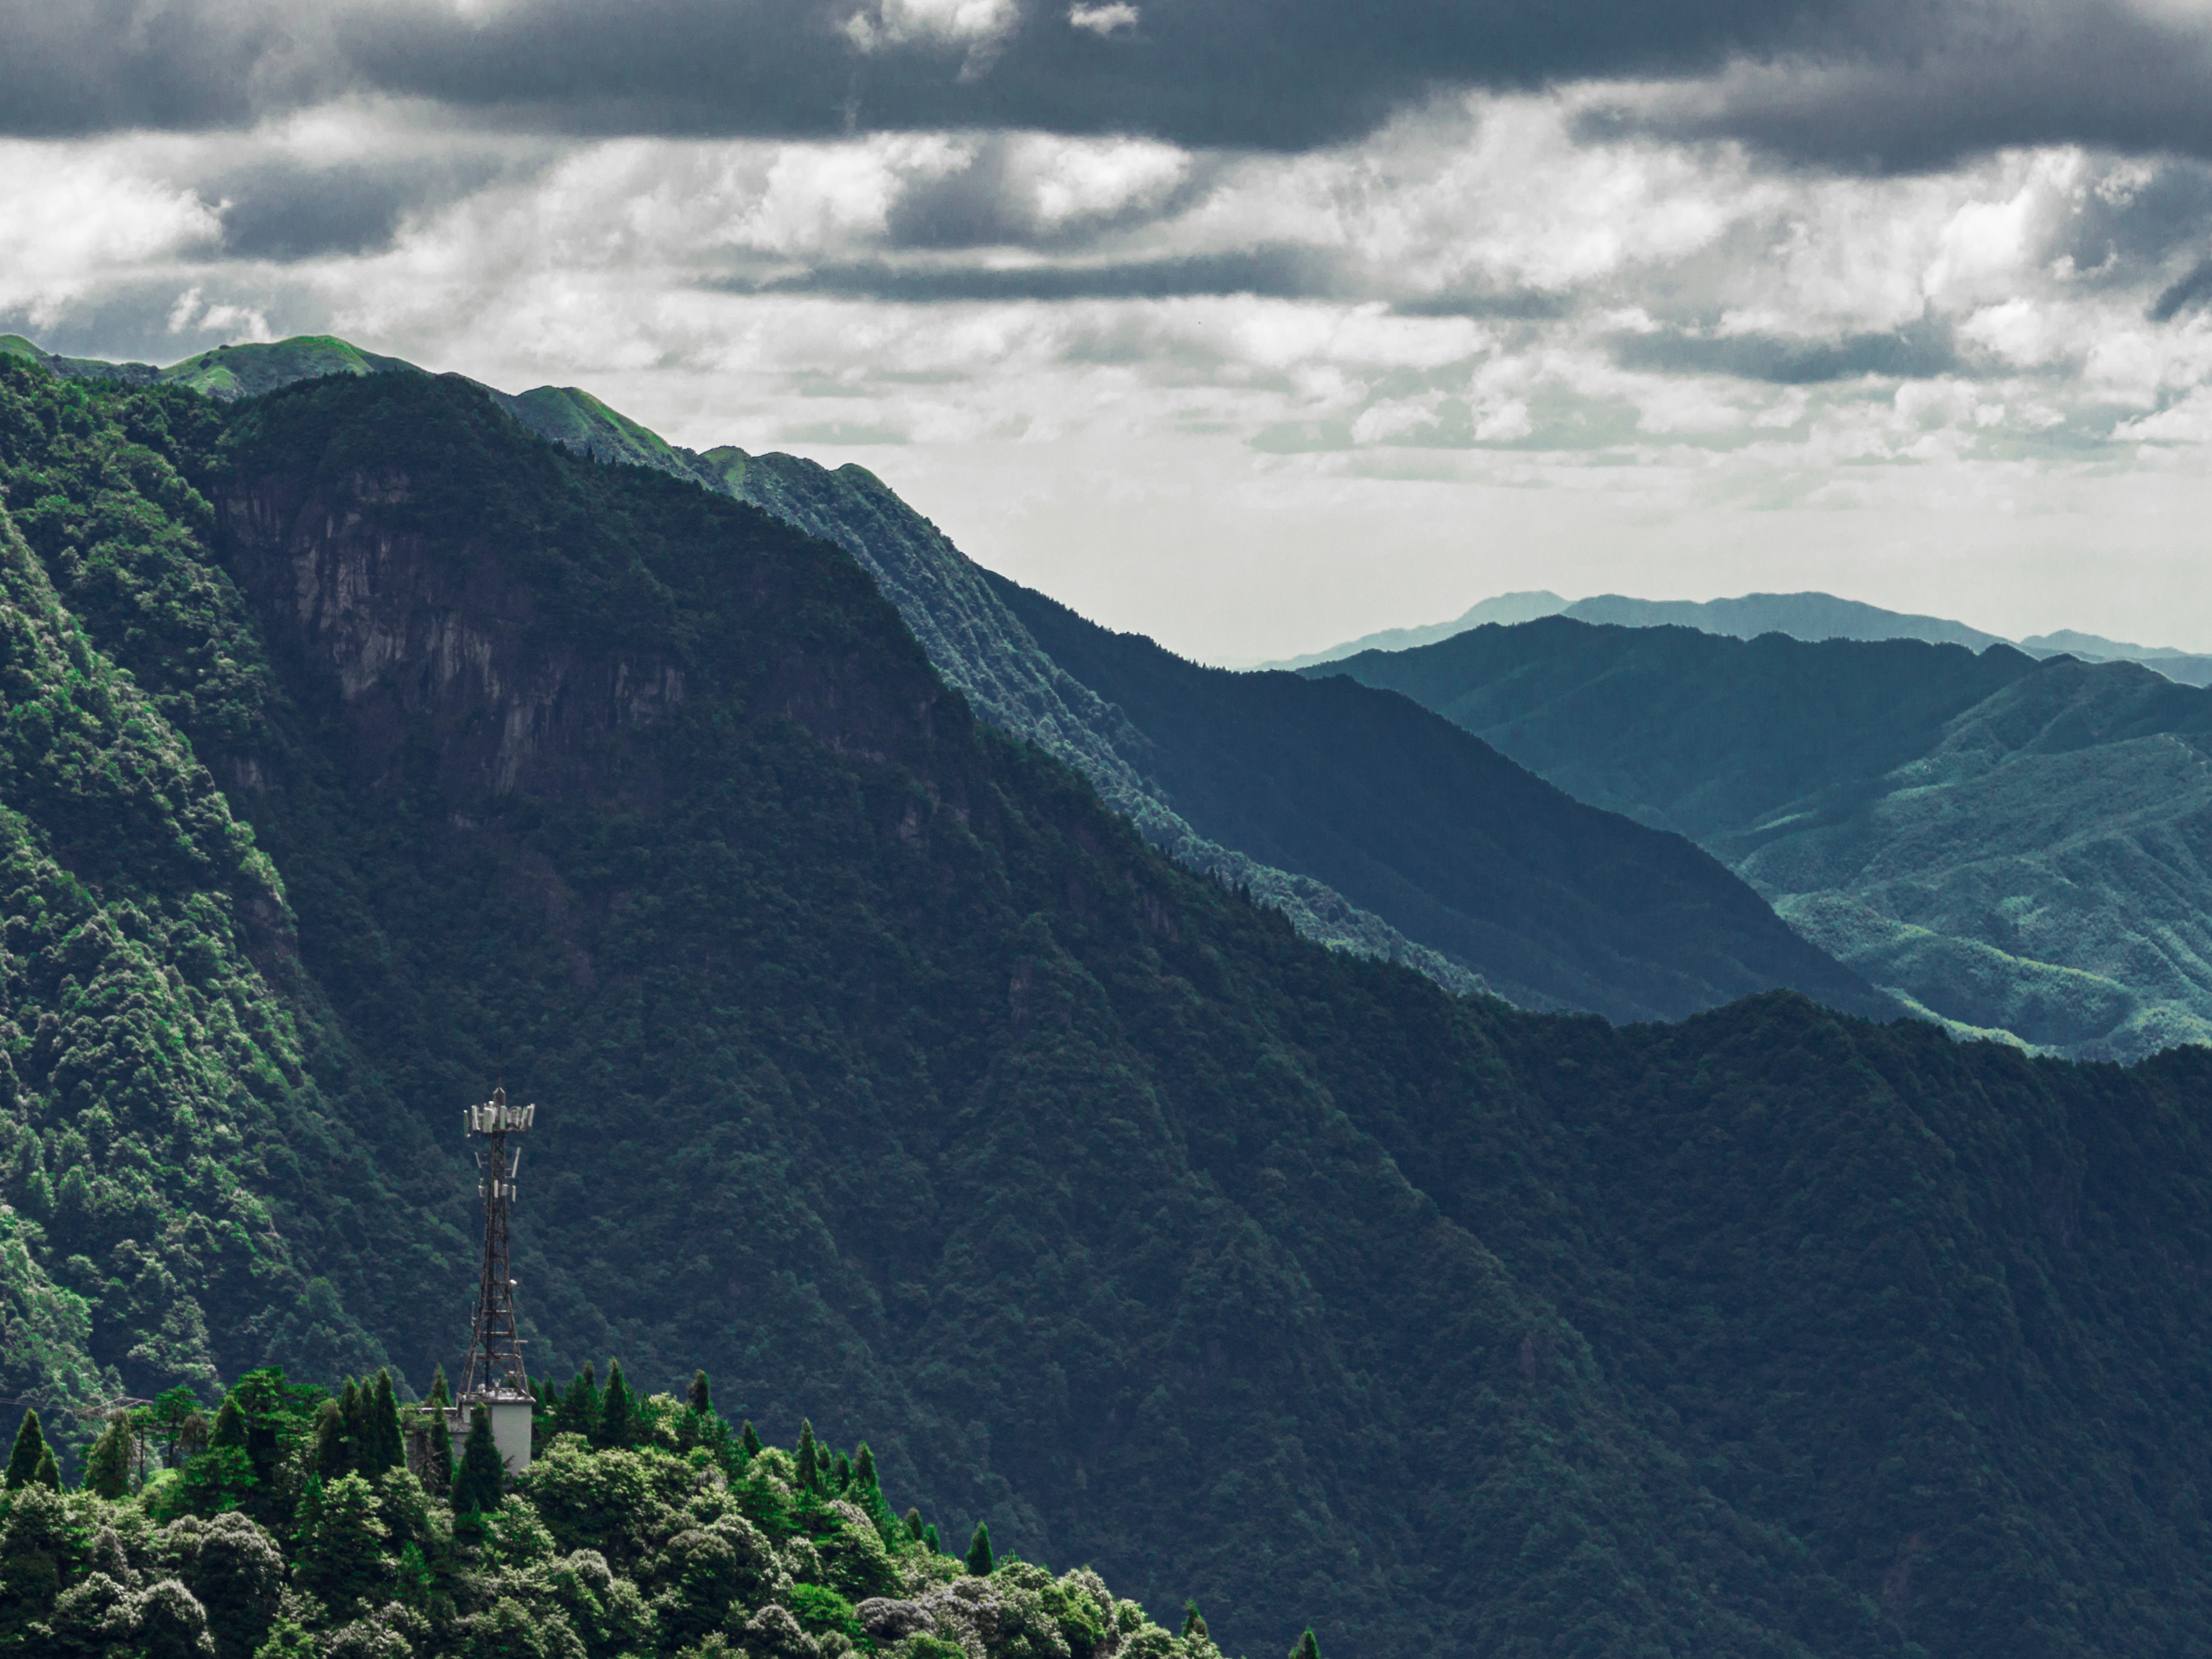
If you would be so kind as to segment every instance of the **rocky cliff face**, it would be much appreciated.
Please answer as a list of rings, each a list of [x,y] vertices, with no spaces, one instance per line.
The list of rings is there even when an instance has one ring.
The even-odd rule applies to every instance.
[[[395,787],[414,739],[425,738],[444,790],[458,797],[528,792],[561,795],[617,792],[642,800],[659,793],[653,768],[622,764],[621,735],[659,720],[684,698],[684,672],[663,652],[596,652],[546,635],[537,593],[489,544],[446,550],[392,520],[413,501],[406,475],[391,471],[331,479],[266,475],[217,503],[232,571],[249,594],[271,640],[286,641],[325,672],[355,736],[349,759],[357,784]]]
[[[441,794],[461,800],[523,795],[646,811],[666,797],[664,757],[647,738],[685,707],[695,676],[704,672],[726,690],[743,684],[751,717],[793,719],[838,752],[878,762],[895,755],[926,770],[940,719],[943,688],[918,650],[895,665],[870,660],[836,629],[812,637],[775,617],[776,638],[757,650],[739,633],[601,628],[589,598],[580,607],[559,545],[456,527],[441,484],[387,466],[346,469],[318,465],[251,471],[236,480],[215,504],[226,561],[274,649],[308,670],[303,684],[323,689],[349,731],[349,782],[386,793],[400,788],[410,767],[431,766]],[[765,560],[733,560],[723,576],[725,595],[765,620],[790,600],[788,574]],[[669,609],[666,590],[636,566],[626,592],[599,596],[617,609],[640,598],[656,613]],[[757,517],[752,507],[690,499],[687,506],[739,519]],[[250,787],[259,776],[259,761],[247,754],[231,770]]]

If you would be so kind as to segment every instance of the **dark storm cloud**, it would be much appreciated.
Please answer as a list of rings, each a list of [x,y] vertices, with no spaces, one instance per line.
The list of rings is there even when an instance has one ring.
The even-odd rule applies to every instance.
[[[2212,258],[2200,262],[2162,291],[2148,308],[2147,314],[2149,320],[2161,323],[2169,321],[2181,312],[2212,294]]]
[[[468,20],[428,1],[313,9],[260,0],[183,0],[151,10],[130,0],[0,0],[0,123],[16,133],[229,125],[345,90],[424,96],[500,119],[564,131],[828,136],[857,128],[1034,128],[1071,132],[1139,131],[1200,146],[1296,148],[1356,135],[1433,89],[1465,85],[1524,86],[1587,76],[1655,76],[1711,70],[1735,52],[1784,46],[1836,0],[1692,0],[1662,8],[1638,0],[1504,0],[1451,7],[1427,0],[1144,0],[1136,26],[1106,33],[1073,26],[1062,0],[1008,0],[1006,29],[983,41],[914,27],[911,5],[887,21],[867,0],[551,0],[491,8]],[[854,16],[874,19],[872,51],[857,43]]]
[[[1419,317],[1464,317],[1472,319],[1539,321],[1553,320],[1567,316],[1575,309],[1576,301],[1571,295],[1545,290],[1472,289],[1452,290],[1394,300],[1390,309],[1399,315]]]
[[[215,174],[197,185],[203,199],[220,204],[223,252],[231,257],[287,262],[329,254],[358,254],[379,252],[391,246],[405,216],[459,199],[514,169],[498,161],[444,156],[372,159],[331,166],[310,166],[287,159],[264,161]]]
[[[48,137],[127,128],[202,129],[246,125],[266,110],[297,107],[326,97],[343,86],[348,72],[341,54],[319,28],[306,30],[268,0],[183,0],[183,3],[149,6],[137,0],[0,0],[0,130],[18,136]]]
[[[1228,253],[1098,264],[991,267],[972,264],[904,265],[882,260],[822,265],[802,273],[757,280],[735,279],[716,285],[733,291],[817,294],[834,297],[921,303],[1099,299],[1162,299],[1192,296],[1240,295],[1285,298],[1329,298],[1354,293],[1352,284],[1328,261],[1307,248],[1273,246]]]
[[[1638,131],[1675,138],[1735,138],[1785,158],[1859,172],[1905,173],[1940,168],[1963,157],[2011,146],[2072,143],[2129,152],[2212,155],[2212,45],[2203,22],[2138,9],[2121,0],[1954,0],[1934,7],[1914,0],[1859,0],[1849,8],[1808,22],[1802,40],[1772,58],[1742,61],[1713,81],[1676,87],[1650,100],[1588,118],[1590,132]]]
[[[1808,340],[1766,334],[1709,336],[1668,331],[1615,336],[1609,343],[1613,358],[1622,368],[1657,372],[1717,374],[1776,385],[1811,385],[1857,378],[1905,379],[1929,377],[1959,371],[1962,366],[1948,328],[1932,321],[1894,332],[1850,335],[1834,341]]]
[[[886,231],[892,246],[909,248],[955,249],[1014,245],[1067,248],[1084,245],[1116,230],[1169,216],[1201,198],[1218,179],[1219,165],[1199,159],[1154,189],[1136,191],[1109,210],[1073,215],[1048,216],[1041,210],[1034,184],[1023,172],[1017,143],[998,134],[981,140],[968,164],[942,176],[908,180],[889,212]]]
[[[0,0],[0,130],[25,134],[231,126],[349,91],[424,97],[499,125],[569,133],[827,137],[856,130],[934,128],[1143,133],[1195,147],[1297,149],[1354,137],[1437,91],[1613,77],[1674,87],[1613,112],[1611,125],[1686,137],[1731,137],[1825,167],[1893,171],[1931,167],[2003,145],[2062,142],[2212,156],[2212,59],[2203,24],[2106,0],[1492,0],[1455,5],[1431,0],[1139,0],[1135,24],[1103,32],[1073,25],[1067,0],[1006,0],[1002,25],[964,33],[931,0],[531,0],[457,9],[433,0],[348,0],[316,9],[270,0]]]

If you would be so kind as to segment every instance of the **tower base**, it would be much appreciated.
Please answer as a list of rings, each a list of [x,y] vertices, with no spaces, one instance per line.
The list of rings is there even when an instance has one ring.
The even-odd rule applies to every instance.
[[[481,1404],[488,1408],[494,1442],[511,1476],[520,1473],[532,1462],[532,1399],[526,1393],[503,1391],[471,1395],[464,1398],[458,1407],[447,1409],[448,1429],[458,1456],[465,1444],[473,1407]]]

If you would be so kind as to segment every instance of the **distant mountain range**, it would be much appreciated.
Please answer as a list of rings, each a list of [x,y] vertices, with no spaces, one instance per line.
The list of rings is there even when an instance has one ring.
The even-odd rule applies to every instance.
[[[2002,643],[1979,652],[1915,641],[1808,642],[1772,633],[1746,641],[1679,627],[1594,626],[1559,616],[1515,627],[1484,627],[1408,653],[1370,653],[1310,671],[1398,690],[1455,720],[1577,797],[1692,837],[1754,885],[1798,928],[1874,982],[1964,1033],[1994,1032],[2081,1057],[2129,1059],[2180,1042],[2212,1041],[2212,691],[2175,684],[2135,664],[2036,659]]]
[[[1081,771],[1103,799],[1186,866],[1248,890],[1315,940],[1415,968],[1455,994],[1495,994],[1525,1007],[1587,1009],[1618,1020],[1679,1018],[1769,988],[1795,988],[1844,1012],[1891,1017],[1903,1007],[1802,938],[1726,867],[1680,837],[1578,803],[1452,725],[1403,700],[1314,686],[1289,675],[1240,676],[1184,663],[1140,636],[1115,635],[985,571],[868,471],[725,447],[701,453],[673,445],[579,388],[546,386],[516,394],[478,387],[526,428],[580,455],[663,471],[745,501],[844,550],[875,580],[942,675],[989,725],[1035,743]],[[226,400],[325,375],[424,372],[325,336],[211,351],[166,369],[55,357],[16,337],[0,344],[65,377],[188,385]]]
[[[1608,593],[1571,602],[1547,591],[1509,593],[1482,601],[1451,622],[1375,633],[1305,655],[1257,665],[1263,668],[1299,670],[1373,651],[1399,651],[1431,644],[1486,624],[1510,625],[1557,614],[1589,623],[1637,628],[1678,626],[1747,641],[1772,632],[1808,641],[1906,640],[1960,644],[1978,652],[1997,643],[2014,645],[2033,658],[2069,654],[2087,662],[2133,661],[2148,665],[2168,678],[2192,685],[2212,685],[2212,657],[2161,647],[2144,647],[2069,629],[2014,641],[1947,618],[1894,611],[1820,592],[1751,595],[1701,602],[1644,599]]]

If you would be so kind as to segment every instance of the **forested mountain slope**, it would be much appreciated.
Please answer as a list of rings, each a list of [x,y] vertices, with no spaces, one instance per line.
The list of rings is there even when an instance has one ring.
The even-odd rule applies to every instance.
[[[1342,678],[1310,681],[1283,673],[1236,673],[1188,663],[1141,636],[1104,630],[1044,596],[993,575],[991,585],[1049,658],[1123,714],[1146,737],[1147,772],[1200,832],[1283,866],[1310,872],[1407,932],[1481,968],[1495,986],[1521,1005],[1582,1006],[1619,1018],[1677,1017],[1757,990],[1786,984],[1847,1011],[1889,1014],[1894,1007],[1790,931],[1764,902],[1686,840],[1653,832],[1577,801],[1402,698],[1369,691]]]
[[[1260,819],[1223,811],[1223,788],[1200,789],[1214,809],[1200,829],[1158,773],[1156,738],[1041,647],[988,574],[866,470],[725,447],[702,453],[672,445],[578,388],[545,386],[515,396],[479,388],[530,430],[595,460],[650,467],[747,501],[842,548],[876,579],[940,672],[988,725],[1036,744],[1076,768],[1109,803],[1185,866],[1245,889],[1312,939],[1413,967],[1456,994],[1493,992],[1528,1006],[1584,1007],[1621,1018],[1676,1016],[1757,988],[1796,988],[1847,1010],[1893,1012],[1899,1006],[1780,927],[1753,893],[1622,825],[1596,833],[1608,849],[1598,867],[1559,857],[1549,832],[1559,807],[1513,783],[1484,808],[1493,821],[1525,805],[1536,814],[1518,835],[1474,848],[1450,822],[1431,818],[1420,845],[1407,847],[1394,802],[1425,793],[1423,778],[1381,771],[1372,781],[1383,810],[1290,834],[1262,832],[1271,852],[1245,840]],[[222,399],[319,374],[422,371],[319,336],[209,353],[165,370],[37,356],[64,376],[190,385]],[[1675,872],[1659,884],[1674,907],[1664,926],[1621,860]],[[1463,757],[1457,775],[1507,781],[1513,772]],[[1404,744],[1385,738],[1376,757],[1404,753]],[[1355,899],[1336,882],[1340,871],[1361,889]]]
[[[88,1017],[82,966],[32,952],[52,897],[9,897],[9,1304],[80,1319],[79,1348],[142,1393],[195,1374],[161,1339],[203,1322],[227,1381],[235,1350],[332,1378],[325,1274],[414,1387],[458,1348],[474,1272],[455,1113],[496,1069],[542,1109],[521,1213],[519,1273],[537,1368],[615,1352],[649,1389],[709,1368],[725,1413],[873,1442],[886,1486],[1055,1569],[1088,1560],[1163,1616],[1194,1595],[1225,1650],[1261,1653],[1310,1615],[1332,1656],[1418,1652],[1762,1655],[2188,1653],[2212,1641],[2212,1565],[2197,1474],[2212,1456],[2210,1055],[2087,1068],[1763,996],[1672,1026],[1528,1015],[1299,939],[1279,917],[1166,860],[1059,763],[977,726],[857,565],[757,511],[641,470],[595,466],[536,441],[467,385],[399,374],[298,386],[223,412],[185,391],[89,386],[0,367],[7,512],[27,526],[17,615],[46,582],[57,659],[18,645],[0,699],[9,742],[94,741],[89,686],[110,686],[124,736],[211,775],[269,863],[259,890],[297,924],[257,933],[245,853],[194,863],[198,830],[156,813],[143,841],[90,842],[33,792],[5,798],[66,890],[167,953],[155,976],[123,997],[156,1049],[211,1078],[185,1120],[116,1045],[43,1073],[31,966],[52,975],[58,1032]],[[229,981],[313,1040],[264,1066],[203,988]],[[169,1207],[46,1208],[38,1177],[55,1167]],[[234,1219],[267,1267],[231,1277],[171,1265]],[[5,1391],[58,1396],[57,1348],[10,1340]]]
[[[1474,631],[1414,652],[1362,656],[1327,670],[1405,693],[1485,738],[1573,794],[1692,836],[1753,884],[1800,930],[1879,984],[1947,1019],[2088,1056],[2125,1059],[2212,1036],[2212,694],[2136,667],[1908,641],[1808,643],[1774,635],[1741,642],[1685,629],[1591,628],[1564,617]]]

